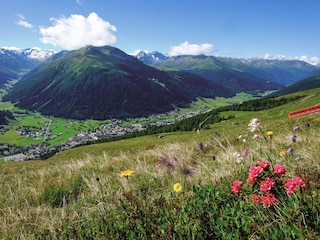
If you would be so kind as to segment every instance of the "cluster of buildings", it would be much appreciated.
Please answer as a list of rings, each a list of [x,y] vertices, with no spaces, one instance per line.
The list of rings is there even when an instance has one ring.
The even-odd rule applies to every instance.
[[[166,114],[156,115],[145,118],[135,119],[127,119],[136,122],[144,121],[147,123],[143,124],[135,123],[127,126],[123,126],[123,121],[121,120],[113,119],[111,123],[102,125],[97,129],[84,132],[80,132],[65,142],[55,146],[50,146],[45,141],[49,139],[50,131],[50,123],[47,124],[45,128],[41,129],[16,129],[21,136],[37,138],[43,134],[44,138],[43,143],[22,147],[13,146],[8,144],[4,144],[0,145],[0,158],[2,158],[6,161],[21,161],[35,159],[42,159],[53,154],[81,145],[87,144],[98,140],[110,138],[123,135],[129,133],[140,131],[153,126],[160,126],[172,124],[176,121],[193,116],[200,113],[195,112],[186,114],[182,116],[177,117],[176,120],[172,119],[157,121],[151,121],[157,118],[177,114],[174,111]]]

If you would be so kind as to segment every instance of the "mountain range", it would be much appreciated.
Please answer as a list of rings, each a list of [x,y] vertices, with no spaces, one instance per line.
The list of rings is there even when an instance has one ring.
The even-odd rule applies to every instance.
[[[240,85],[244,84],[251,79],[256,80],[258,79],[276,83],[285,86],[290,85],[298,81],[315,74],[314,71],[319,70],[320,69],[306,62],[298,60],[280,60],[276,59],[272,60],[258,58],[240,59],[201,55],[195,56],[185,55],[169,57],[169,56],[156,51],[148,53],[142,51],[135,55],[135,56],[142,61],[151,65],[182,70],[195,73],[214,81],[224,82],[225,79],[238,79]],[[246,77],[245,83],[241,80]]]
[[[55,53],[48,51],[42,52],[38,49],[29,49],[17,51],[1,48],[0,55],[0,82],[7,82],[15,79],[19,80],[3,99],[5,101],[12,101],[19,107],[26,109],[39,111],[47,115],[54,115],[59,117],[81,119],[96,119],[138,117],[171,111],[179,107],[186,106],[199,97],[206,97],[213,98],[217,96],[228,97],[232,96],[239,92],[250,92],[255,94],[266,91],[282,89],[299,81],[318,74],[318,68],[305,62],[292,60],[237,59],[202,55],[196,56],[186,55],[170,57],[166,55],[155,51],[150,53],[141,52],[135,56],[128,55],[119,49],[109,46],[99,47],[87,46],[78,50]]]
[[[145,64],[134,57],[126,54],[119,49],[107,46],[103,47],[97,47],[87,46],[76,51],[64,52],[54,55],[24,76],[4,98],[6,100],[17,102],[17,106],[26,109],[39,111],[47,115],[54,115],[60,117],[82,119],[92,118],[97,119],[133,117],[146,116],[151,114],[167,112],[186,105],[200,96],[207,97],[223,96],[227,97],[235,94],[230,89],[226,88],[195,74],[175,70],[163,71]]]
[[[0,87],[7,83],[11,80],[18,80],[21,76],[34,68],[47,59],[55,54],[55,52],[50,50],[44,50],[37,48],[20,49],[16,48],[10,48],[0,47]]]

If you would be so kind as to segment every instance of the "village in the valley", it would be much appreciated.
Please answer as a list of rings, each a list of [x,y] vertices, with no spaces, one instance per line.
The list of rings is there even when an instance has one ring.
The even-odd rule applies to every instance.
[[[151,120],[161,117],[176,115],[178,114],[174,112],[168,112],[168,113],[149,116],[148,118],[138,119],[126,119],[137,121],[146,120],[150,123],[141,124],[137,123],[126,126],[123,126],[123,121],[118,119],[114,119],[108,124],[102,124],[99,128],[83,132],[79,132],[64,143],[54,146],[50,146],[47,142],[51,136],[50,125],[52,121],[50,121],[41,129],[27,127],[15,129],[20,136],[29,137],[36,139],[40,137],[44,139],[42,143],[28,146],[18,146],[7,144],[0,144],[0,158],[2,158],[6,161],[21,161],[38,159],[42,159],[46,157],[74,147],[87,144],[100,140],[124,135],[125,134],[141,131],[150,127],[168,125],[186,118],[199,114],[199,112],[191,112],[171,119],[153,122]]]

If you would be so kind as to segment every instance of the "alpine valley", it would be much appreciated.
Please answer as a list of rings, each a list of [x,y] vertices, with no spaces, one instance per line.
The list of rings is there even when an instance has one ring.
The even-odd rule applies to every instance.
[[[283,90],[288,86],[310,77],[319,76],[319,68],[302,61],[292,60],[238,59],[201,55],[197,56],[186,55],[170,57],[158,52],[147,53],[141,52],[135,56],[129,55],[119,49],[109,46],[98,47],[87,46],[77,50],[54,53],[50,51],[42,51],[38,49],[16,50],[0,48],[0,83],[5,92],[2,100],[14,102],[17,107],[63,118],[82,119],[98,119],[141,117],[153,114],[168,112],[180,107],[185,107],[200,97],[212,98],[219,97],[231,97],[240,92],[248,92],[256,95],[268,91]],[[319,81],[313,81],[317,85]]]

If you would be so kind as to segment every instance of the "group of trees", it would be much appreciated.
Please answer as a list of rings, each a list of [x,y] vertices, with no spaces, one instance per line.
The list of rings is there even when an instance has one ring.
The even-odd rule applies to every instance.
[[[240,104],[237,104],[221,107],[208,112],[191,117],[169,125],[151,127],[142,131],[130,133],[125,135],[112,138],[98,140],[98,142],[105,142],[114,141],[136,137],[141,136],[163,133],[167,132],[184,131],[194,131],[200,128],[208,128],[210,124],[212,124],[226,120],[234,118],[234,114],[231,114],[227,117],[220,116],[219,113],[229,111],[259,111],[268,109],[273,108],[297,100],[305,96],[295,96],[291,97],[281,98],[271,97],[254,100],[247,101]]]
[[[7,110],[1,110],[0,113],[0,125],[7,125],[8,123],[8,119],[13,119],[11,120],[15,119],[12,112],[11,112]]]

